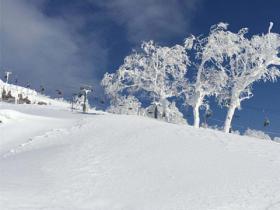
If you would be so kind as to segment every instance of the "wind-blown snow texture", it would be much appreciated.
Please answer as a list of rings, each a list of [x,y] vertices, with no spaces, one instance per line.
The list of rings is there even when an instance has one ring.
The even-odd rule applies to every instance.
[[[99,112],[87,114],[72,113],[64,108],[51,106],[19,105],[0,104],[0,117],[3,121],[0,126],[0,209],[7,210],[36,210],[40,209],[49,210],[192,210],[225,210],[230,209],[237,210],[272,210],[280,209],[280,144],[274,142],[227,134],[216,131],[203,129],[195,129],[189,126],[170,124],[142,117],[132,116],[112,115]]]

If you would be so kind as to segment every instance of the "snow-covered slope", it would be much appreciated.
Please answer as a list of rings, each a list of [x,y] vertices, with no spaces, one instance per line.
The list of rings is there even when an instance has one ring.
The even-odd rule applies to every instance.
[[[53,99],[48,96],[41,94],[34,90],[17,85],[10,84],[4,83],[0,78],[0,101],[8,101],[14,103],[27,103],[27,102],[32,104],[51,105],[55,106],[66,107],[65,108],[70,106],[69,102],[66,101],[61,98],[57,99]]]
[[[91,113],[86,115],[52,107],[41,107],[33,105],[14,105],[0,104],[0,116],[6,119],[0,126],[0,209],[39,210],[155,210],[202,210],[206,209],[217,210],[256,210],[260,209],[267,210],[280,209],[280,144],[270,141],[266,141],[234,135],[227,135],[217,131],[202,129],[197,129],[184,125],[176,125],[145,118],[130,116],[114,115],[102,113]]]

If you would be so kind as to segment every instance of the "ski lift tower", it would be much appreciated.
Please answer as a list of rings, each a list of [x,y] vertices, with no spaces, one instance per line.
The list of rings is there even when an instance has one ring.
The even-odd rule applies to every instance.
[[[88,94],[93,91],[93,90],[92,86],[88,85],[83,85],[80,89],[82,94],[84,95],[83,109],[83,113],[84,113],[88,112],[88,108],[87,104],[88,100]]]
[[[6,71],[5,74],[6,84],[8,84],[9,78],[9,77],[12,73],[13,72]]]

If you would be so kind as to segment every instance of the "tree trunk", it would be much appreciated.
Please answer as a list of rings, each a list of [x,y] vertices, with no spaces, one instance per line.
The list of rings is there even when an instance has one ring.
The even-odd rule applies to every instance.
[[[224,132],[229,133],[231,128],[231,124],[234,113],[237,106],[236,103],[232,103],[234,104],[231,104],[228,110],[226,118],[224,125]]]
[[[166,99],[161,99],[163,100],[160,100],[161,105],[162,103],[162,119],[163,117],[166,121],[165,117],[166,119],[166,114],[167,100]]]
[[[157,105],[155,105],[154,116],[155,119],[159,118],[158,117],[158,110]]]
[[[200,124],[200,117],[199,110],[202,103],[203,97],[199,97],[197,101],[197,102],[193,108],[194,123],[194,127],[197,128],[199,128]]]

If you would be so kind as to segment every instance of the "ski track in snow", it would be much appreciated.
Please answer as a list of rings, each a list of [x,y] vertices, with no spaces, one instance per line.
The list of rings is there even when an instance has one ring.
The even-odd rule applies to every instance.
[[[280,144],[272,142],[234,135],[227,135],[220,132],[204,129],[195,129],[189,126],[169,124],[141,117],[131,116],[92,114],[86,115],[58,110],[39,109],[31,110],[27,108],[16,107],[17,111],[21,111],[27,114],[36,114],[43,117],[32,121],[33,130],[24,135],[25,139],[18,140],[11,137],[9,144],[3,146],[8,150],[2,150],[0,161],[0,209],[11,210],[101,210],[230,210],[273,210],[280,209]],[[19,128],[22,124],[12,121],[10,125],[0,127],[0,131],[4,129]],[[36,122],[46,122],[52,124],[48,129],[35,130],[40,125]],[[10,130],[11,136],[17,132]],[[45,116],[52,117],[45,121]]]

